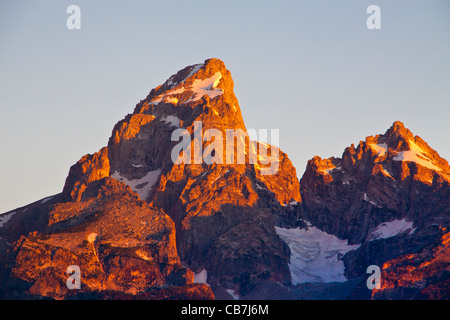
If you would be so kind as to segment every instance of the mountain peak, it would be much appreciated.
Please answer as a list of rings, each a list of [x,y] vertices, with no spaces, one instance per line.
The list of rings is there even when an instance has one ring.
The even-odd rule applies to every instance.
[[[450,172],[448,162],[444,159],[420,137],[418,135],[414,135],[410,130],[406,128],[402,122],[396,121],[386,132],[384,135],[378,136],[378,144],[384,143],[386,147],[395,151],[395,154],[392,160],[399,161],[407,161],[414,162],[426,168],[444,172],[448,175]]]
[[[394,128],[397,130],[405,129],[405,126],[403,122],[397,120],[397,121],[394,122],[392,126]]]
[[[157,89],[164,89],[160,91],[163,91],[168,89],[172,89],[178,86],[178,85],[187,81],[187,84],[190,85],[193,80],[198,79],[203,80],[203,79],[212,77],[218,72],[225,74],[229,73],[223,61],[219,59],[215,58],[210,58],[201,63],[188,66],[180,70],[175,74],[170,77],[163,85],[155,89],[158,93],[162,93]],[[191,79],[191,81],[187,80]]]
[[[393,124],[386,132],[383,136],[386,138],[388,145],[393,145],[398,146],[399,140],[406,141],[410,140],[414,140],[414,136],[412,132],[407,128],[405,126],[401,121],[395,121]]]
[[[149,94],[136,108],[134,113],[143,113],[155,106],[160,106],[166,104],[170,104],[176,106],[184,106],[192,109],[205,102],[207,103],[214,99],[222,104],[228,104],[230,110],[235,112],[240,113],[238,103],[233,91],[234,87],[234,83],[230,72],[226,67],[223,61],[216,58],[212,58],[204,61],[203,63],[191,65],[180,70],[171,76],[161,85],[151,90]]]
[[[368,181],[374,176],[378,176],[389,181],[403,180],[410,177],[431,187],[436,179],[436,186],[441,185],[445,181],[450,182],[450,167],[446,161],[420,137],[413,134],[401,121],[396,121],[385,133],[367,137],[356,146],[352,145],[345,149],[341,159],[337,158],[322,159],[318,156],[309,161],[303,179],[305,185],[313,185],[318,177],[325,183],[330,183],[337,179],[346,185],[351,181]]]

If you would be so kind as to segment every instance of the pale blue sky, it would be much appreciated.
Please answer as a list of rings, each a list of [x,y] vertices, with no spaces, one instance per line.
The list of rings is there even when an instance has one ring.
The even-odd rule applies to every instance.
[[[0,0],[0,134],[1,138],[0,169],[0,213],[60,192],[70,167],[85,154],[95,152],[106,145],[114,124],[134,109],[135,105],[155,87],[181,68],[215,57],[223,60],[233,76],[237,95],[247,128],[280,128],[280,146],[295,164],[299,178],[303,174],[307,160],[316,155],[323,157],[341,156],[344,148],[370,135],[384,133],[395,120],[399,120],[424,139],[445,158],[450,160],[450,144],[448,122],[450,115],[450,1],[394,1],[366,0],[294,1],[162,1]],[[366,7],[376,3],[381,9],[381,30],[367,30],[366,25]],[[81,7],[81,30],[66,29],[66,9],[71,3]]]

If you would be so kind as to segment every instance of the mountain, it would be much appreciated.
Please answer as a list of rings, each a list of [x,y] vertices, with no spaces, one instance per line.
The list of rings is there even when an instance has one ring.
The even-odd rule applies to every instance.
[[[220,59],[209,59],[203,63],[186,67],[155,88],[127,115],[114,126],[107,145],[94,154],[85,155],[70,168],[62,192],[0,216],[0,298],[103,299],[396,299],[449,298],[448,227],[450,166],[427,143],[397,122],[382,135],[372,136],[346,149],[341,158],[322,159],[317,156],[310,160],[300,182],[290,159],[276,146],[277,134],[270,131],[273,145],[256,141],[267,133],[246,128],[235,93],[232,75]],[[368,265],[377,265],[381,267],[382,287],[371,291],[366,286]],[[68,267],[74,265],[81,269],[81,289],[69,289],[66,284]]]
[[[194,280],[206,282],[220,295],[231,297],[227,291],[242,295],[249,291],[260,281],[290,282],[288,246],[276,235],[274,224],[290,224],[298,219],[291,203],[301,202],[299,183],[295,169],[286,155],[275,146],[254,142],[240,132],[246,132],[238,102],[233,91],[233,81],[223,62],[217,59],[210,59],[201,64],[187,67],[173,75],[162,85],[152,90],[146,99],[139,102],[134,111],[116,124],[107,146],[92,155],[86,155],[71,167],[62,193],[18,210],[2,230],[13,266],[5,278],[21,279],[30,294],[58,298],[66,298],[76,293],[65,289],[65,267],[75,263],[83,268],[84,287],[77,293],[111,295],[110,291],[137,295],[166,286],[189,287],[188,298],[193,290],[200,296],[211,299],[210,287],[203,284],[192,284]],[[229,134],[228,130],[233,130],[235,145],[221,153],[218,147],[213,150],[216,162],[209,164],[195,158],[200,148],[200,159],[211,145]],[[180,141],[171,137],[178,130],[191,140],[185,161],[175,164],[171,156]],[[59,260],[58,250],[64,250],[71,259]],[[208,140],[200,136],[212,133],[215,137]],[[86,240],[95,233],[95,241]],[[226,160],[234,154],[234,161]],[[239,161],[240,151],[244,159]],[[269,175],[264,170],[272,170]]]
[[[449,294],[449,277],[450,267],[447,248],[450,206],[449,188],[450,168],[447,161],[418,136],[414,136],[401,122],[397,121],[383,135],[369,136],[356,147],[353,145],[345,149],[342,158],[321,159],[317,156],[310,160],[300,183],[304,209],[300,217],[316,227],[341,239],[345,239],[357,248],[348,252],[342,259],[345,265],[345,274],[346,278],[367,277],[366,270],[369,265],[379,265],[385,277],[381,289],[373,293],[374,298],[424,298],[433,296],[432,292],[437,288]],[[440,261],[431,273],[424,265]],[[405,281],[400,284],[401,273],[407,269]],[[416,279],[409,278],[412,270],[417,273]],[[404,291],[410,291],[407,295]]]
[[[443,159],[418,136],[414,136],[402,123],[397,121],[385,134],[367,138],[356,147],[352,145],[345,150],[341,158],[322,159],[317,156],[310,160],[301,181],[301,191],[305,207],[305,217],[313,224],[319,228],[343,238],[349,239],[351,243],[359,243],[368,237],[380,223],[390,220],[405,218],[423,225],[425,220],[439,219],[440,205],[448,209],[448,199],[445,195],[450,178],[450,168],[447,161]]]

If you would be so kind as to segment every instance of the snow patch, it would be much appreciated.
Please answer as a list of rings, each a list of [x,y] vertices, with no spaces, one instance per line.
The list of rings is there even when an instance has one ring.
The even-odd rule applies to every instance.
[[[387,152],[388,149],[387,144],[383,143],[384,144],[376,144],[370,143],[369,146],[372,149],[376,152],[378,156],[385,156]]]
[[[427,152],[422,149],[416,144],[413,141],[409,140],[408,143],[410,147],[410,151],[402,151],[397,154],[393,159],[395,161],[407,161],[414,162],[420,165],[436,171],[442,171],[442,169],[434,165]]]
[[[132,164],[132,166],[136,168],[141,168],[145,166],[141,164],[140,164]]]
[[[88,235],[87,240],[87,241],[91,243],[95,242],[96,239],[98,235],[96,233],[92,233]]]
[[[234,300],[239,300],[239,296],[236,294],[234,290],[230,289],[226,289],[226,292],[230,294]]]
[[[193,83],[190,88],[184,88],[184,84],[179,88],[175,90],[171,90],[167,91],[154,99],[153,101],[149,102],[149,105],[154,105],[158,104],[162,102],[169,103],[176,105],[178,104],[178,99],[172,96],[177,94],[181,94],[187,91],[192,91],[193,93],[192,97],[185,102],[196,101],[200,99],[205,95],[208,95],[212,99],[218,96],[223,94],[222,89],[216,88],[219,83],[222,76],[221,72],[217,72],[211,77],[203,80],[195,79]],[[180,84],[197,72],[202,66],[201,64],[195,66],[184,80],[180,82]],[[170,78],[167,84],[173,88],[175,84]]]
[[[207,284],[207,270],[205,269],[203,269],[200,273],[196,274],[195,272],[194,275],[194,283],[203,283]]]
[[[334,166],[329,168],[323,169],[319,169],[318,172],[322,174],[327,175],[325,174],[331,175],[331,172],[336,169],[336,170],[340,170],[340,167],[336,167]]]
[[[0,227],[2,227],[9,221],[12,216],[16,214],[16,211],[14,211],[12,212],[0,215]]]
[[[131,187],[131,189],[137,193],[141,199],[145,200],[148,196],[151,190],[156,183],[161,173],[161,168],[153,171],[149,171],[145,176],[139,179],[128,180],[128,179],[122,176],[116,170],[111,176],[111,177],[126,184]]]
[[[174,81],[174,79],[176,75],[171,76],[167,81],[167,84],[169,87],[171,89],[180,84],[184,82],[190,77],[199,71],[203,64],[198,64],[193,66],[192,65],[192,69],[184,79],[178,83],[179,82]],[[182,92],[177,92],[180,93]],[[172,94],[174,94],[173,92]],[[184,89],[183,90],[184,92]]]
[[[381,208],[378,204],[372,201],[368,198],[367,193],[364,193],[364,197],[363,200],[368,202],[373,205],[377,207],[380,207]]]
[[[44,198],[41,202],[41,204],[42,204],[52,199],[54,196],[49,196],[51,197]]]
[[[150,261],[154,260],[152,258],[147,256],[144,252],[140,250],[136,250],[135,252],[137,256],[146,261]]]
[[[262,190],[268,190],[257,183],[256,184],[256,188]]]
[[[381,171],[384,176],[392,178],[394,180],[395,180],[389,172],[383,167]]]
[[[294,200],[291,201],[283,204],[281,205],[285,207],[288,206],[294,206],[298,205],[298,202]]]
[[[155,99],[149,103],[149,105],[153,105],[161,103],[163,101],[167,103],[170,103],[175,104],[178,103],[178,99],[171,97],[172,95],[179,94],[183,93],[185,90],[186,89],[182,87],[175,90],[170,90],[159,96]],[[175,102],[176,99],[176,103]]]
[[[413,221],[409,222],[404,219],[387,222],[381,224],[371,233],[369,237],[370,241],[377,239],[384,239],[388,238],[393,237],[406,231],[411,230],[409,234],[413,233],[415,229],[412,229]]]
[[[200,99],[205,95],[208,95],[212,99],[218,96],[223,94],[223,90],[216,88],[219,83],[222,76],[221,72],[217,72],[212,77],[203,80],[195,79],[192,85],[190,90],[194,91],[194,96],[186,102],[192,101],[196,101]]]
[[[347,240],[342,240],[315,227],[311,227],[307,230],[301,229],[288,229],[275,227],[277,233],[284,242],[289,246],[291,254],[289,265],[293,285],[300,283],[311,282],[342,282],[347,280],[344,275],[345,268],[342,259],[343,255],[349,251],[358,249],[361,245],[349,245]]]
[[[222,174],[220,174],[209,184],[213,184],[222,177]]]
[[[196,66],[195,64],[190,72],[182,82],[181,80],[181,84],[183,82],[193,75],[198,72],[203,65],[204,64],[197,64]]]
[[[178,117],[171,115],[168,116],[160,118],[160,120],[172,126],[179,128],[180,126],[180,119]]]
[[[196,177],[197,180],[202,178],[209,172],[207,171],[202,172],[204,173],[200,173],[202,174]]]
[[[169,78],[167,82],[167,85],[171,88],[175,87],[177,84],[175,81],[173,81],[174,76],[173,76]]]

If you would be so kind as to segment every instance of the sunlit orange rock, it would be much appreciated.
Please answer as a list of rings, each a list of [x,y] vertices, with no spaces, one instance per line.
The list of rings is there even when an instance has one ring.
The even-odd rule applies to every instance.
[[[448,299],[450,291],[450,232],[446,232],[434,243],[418,253],[403,255],[399,257],[388,261],[383,264],[382,271],[382,275],[381,288],[372,292],[372,298],[377,299]]]
[[[150,288],[158,288],[164,286],[177,286],[180,294],[182,294],[181,286],[193,284],[193,272],[181,265],[176,249],[175,228],[172,220],[159,209],[153,207],[141,200],[128,186],[111,178],[105,178],[90,184],[79,202],[57,203],[49,214],[50,222],[46,233],[35,232],[21,238],[16,242],[12,253],[15,257],[11,273],[15,278],[23,280],[31,284],[28,294],[35,296],[45,296],[57,299],[63,299],[75,295],[92,294],[103,295],[103,291],[114,291],[132,295],[144,294]],[[67,278],[66,269],[73,264],[81,267],[81,290],[69,290],[66,285]]]

